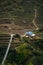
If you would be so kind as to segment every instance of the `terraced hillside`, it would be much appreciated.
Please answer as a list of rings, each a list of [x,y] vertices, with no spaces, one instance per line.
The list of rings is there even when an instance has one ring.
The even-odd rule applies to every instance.
[[[25,30],[23,29],[30,30],[31,29],[33,30],[35,27],[34,27],[32,22],[35,16],[34,15],[35,14],[35,11],[34,10],[37,9],[37,18],[36,18],[35,22],[37,24],[37,26],[39,26],[39,28],[43,28],[43,1],[42,0],[19,0],[17,1],[17,0],[2,0],[0,1],[0,24],[1,26],[0,26],[0,30],[1,32],[7,32],[7,33],[11,30],[14,33],[15,32],[15,33],[17,32],[18,33],[19,30],[21,34],[21,31],[23,31],[24,32]],[[1,24],[3,24],[2,26]],[[12,22],[13,22],[13,25]],[[8,25],[11,24],[11,25]],[[9,29],[11,29],[9,30]],[[24,31],[23,31],[24,30]]]
[[[10,34],[0,34],[0,46],[5,47],[7,47],[9,43],[11,35],[10,37]],[[11,47],[12,48],[13,48],[20,45],[20,39],[15,36],[13,36]]]
[[[8,45],[9,43],[9,42],[11,35],[9,34],[14,34],[12,33],[17,34],[19,33],[21,35],[25,33],[27,31],[33,31],[36,35],[36,37],[39,37],[34,39],[32,38],[31,40],[28,38],[23,37],[22,41],[21,38],[17,36],[16,38],[16,35],[14,36],[13,37],[11,45],[7,58],[5,62],[5,65],[43,65],[43,0],[0,0],[0,65],[2,61]],[[36,32],[36,28],[40,28],[37,30]]]

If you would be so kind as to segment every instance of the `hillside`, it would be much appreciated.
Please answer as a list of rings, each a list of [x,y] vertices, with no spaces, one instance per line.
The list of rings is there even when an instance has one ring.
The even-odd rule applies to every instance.
[[[0,65],[43,65],[43,0],[0,0]],[[35,35],[32,36],[31,33],[26,35],[24,34],[29,31],[31,32]],[[4,59],[5,62],[3,64],[3,57]],[[7,47],[8,45],[8,49]],[[5,53],[6,51],[6,55]],[[7,54],[8,52],[8,56]]]
[[[34,24],[32,23],[32,21],[34,19],[35,16],[35,9],[37,9],[37,18],[35,19],[35,22],[39,28],[43,28],[43,1],[42,0],[2,0],[0,1],[0,24],[3,24],[2,27],[0,25],[1,28],[0,31],[3,31],[3,29],[6,29],[4,31],[6,31],[7,30],[8,32],[10,31],[8,31],[10,26],[12,28],[11,30],[13,30],[15,32],[16,29],[16,26],[18,30],[20,30],[21,31],[21,28],[23,31],[24,29],[29,29],[30,31],[31,29],[33,30],[33,29],[35,29],[36,27],[34,26]],[[8,23],[11,23],[12,24],[12,26],[9,25]],[[5,23],[6,25],[4,25]],[[13,24],[12,24],[13,21]],[[8,26],[6,27],[6,26]],[[12,27],[13,26],[13,28]],[[13,25],[14,24],[14,25]],[[4,26],[3,26],[4,25]],[[5,26],[5,27],[4,26]],[[19,28],[20,28],[20,29]]]

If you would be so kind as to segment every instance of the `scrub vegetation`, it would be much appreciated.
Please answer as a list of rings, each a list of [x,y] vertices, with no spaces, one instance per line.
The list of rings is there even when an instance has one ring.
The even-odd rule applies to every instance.
[[[18,46],[17,46],[14,47],[14,45],[12,49],[12,46],[10,49],[7,57],[4,65],[43,65],[43,39],[36,39],[30,40],[29,38],[23,37],[22,41],[20,41],[20,45]],[[4,46],[0,45],[0,63],[1,63],[6,50],[6,46]]]

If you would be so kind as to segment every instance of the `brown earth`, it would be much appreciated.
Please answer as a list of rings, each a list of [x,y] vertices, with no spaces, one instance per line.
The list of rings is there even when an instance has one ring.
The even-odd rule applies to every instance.
[[[13,20],[9,18],[5,19],[7,18],[2,19],[4,18],[0,18],[0,31],[4,33],[4,32],[7,33],[22,33],[22,34],[27,31],[35,29],[34,28],[34,27],[32,23],[26,20],[27,21],[23,20],[15,21],[13,18]]]

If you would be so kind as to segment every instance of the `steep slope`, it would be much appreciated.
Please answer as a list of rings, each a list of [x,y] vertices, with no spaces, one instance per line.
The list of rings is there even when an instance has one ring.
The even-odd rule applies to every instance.
[[[35,11],[33,10],[37,9],[37,17],[35,21],[35,24],[38,24],[36,25],[42,28],[43,28],[43,16],[42,18],[43,10],[43,1],[41,0],[1,0],[0,3],[0,22],[3,24],[4,21],[6,24],[6,20],[7,22],[11,21],[12,22],[13,20],[14,24],[13,26],[14,26],[13,29],[15,26],[14,25],[16,25],[24,28],[21,29],[33,29],[37,27],[33,26],[34,24],[32,22],[33,18],[34,20],[35,15]],[[9,19],[10,19],[10,20],[9,21]],[[16,29],[17,28],[15,28],[15,29]]]

